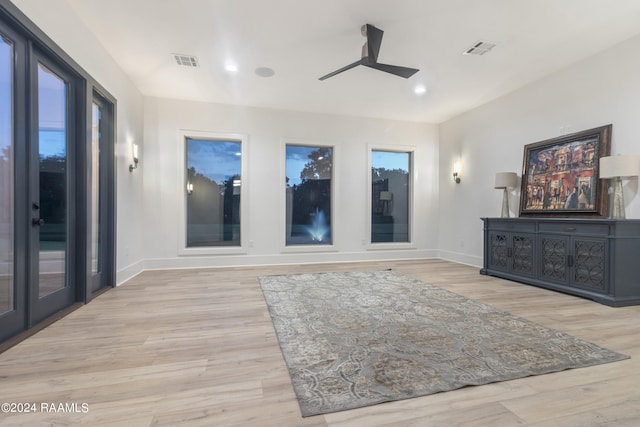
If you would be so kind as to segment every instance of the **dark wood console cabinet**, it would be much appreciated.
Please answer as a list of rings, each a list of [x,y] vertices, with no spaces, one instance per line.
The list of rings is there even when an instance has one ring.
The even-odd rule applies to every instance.
[[[580,219],[550,218],[483,218],[484,226],[484,262],[480,273],[512,280],[588,298],[603,304],[616,307],[640,304],[640,220]]]

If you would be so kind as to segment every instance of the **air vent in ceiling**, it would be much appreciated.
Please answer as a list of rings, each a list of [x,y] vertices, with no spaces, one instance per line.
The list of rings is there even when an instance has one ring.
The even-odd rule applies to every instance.
[[[479,41],[472,46],[464,51],[463,54],[468,55],[483,55],[489,51],[497,45],[487,41]]]
[[[171,55],[173,55],[178,65],[189,67],[193,67],[195,68],[199,67],[197,57],[193,56],[194,55],[176,54],[175,53]]]

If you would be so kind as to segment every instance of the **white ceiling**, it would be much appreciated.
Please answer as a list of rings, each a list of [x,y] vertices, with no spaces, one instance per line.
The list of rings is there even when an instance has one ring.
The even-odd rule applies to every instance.
[[[640,33],[640,0],[273,0],[66,0],[144,95],[230,104],[435,123],[441,122],[503,95]],[[364,67],[358,67],[324,81],[317,80],[320,76],[360,59],[360,50],[365,40],[359,28],[367,22],[385,31],[378,60],[384,63],[420,68],[419,72],[408,80]],[[464,51],[480,39],[498,44],[485,56],[462,55]],[[200,68],[179,67],[173,57],[173,52],[197,56]],[[271,67],[276,75],[266,78],[255,74],[257,67]],[[224,70],[225,61],[233,61],[240,67],[234,75]],[[427,92],[419,97],[412,89],[418,84],[427,85]]]

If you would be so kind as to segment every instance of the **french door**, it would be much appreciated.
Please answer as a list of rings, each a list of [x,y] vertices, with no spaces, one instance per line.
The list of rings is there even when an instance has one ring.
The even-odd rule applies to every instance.
[[[73,77],[8,29],[0,27],[0,146],[2,150],[0,204],[0,340],[30,327],[70,305],[77,297],[73,262],[76,254],[74,219],[76,210],[73,180],[75,171],[74,144],[77,138],[74,111],[77,85]]]
[[[74,237],[75,193],[72,179],[75,174],[75,148],[77,139],[75,120],[75,95],[76,86],[73,78],[37,53],[31,54],[31,99],[30,108],[29,163],[25,174],[31,206],[31,223],[27,258],[29,262],[28,292],[29,296],[29,324],[34,324],[71,304],[76,299],[76,282],[73,272],[76,249]]]
[[[86,78],[46,49],[41,49],[32,41],[0,21],[0,342],[29,328],[76,302],[88,302],[96,291],[113,284],[115,277],[114,258],[114,158],[106,154],[114,149],[113,121],[114,104],[96,92],[95,87],[87,84]]]

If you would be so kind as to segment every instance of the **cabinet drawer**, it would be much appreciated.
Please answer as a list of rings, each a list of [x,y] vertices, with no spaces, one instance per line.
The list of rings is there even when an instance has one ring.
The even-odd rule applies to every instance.
[[[515,232],[535,232],[535,223],[531,222],[523,222],[504,220],[505,221],[497,220],[493,220],[487,224],[490,230],[497,230]]]
[[[548,232],[552,233],[575,234],[602,235],[609,235],[609,224],[597,224],[593,223],[587,224],[565,223],[539,223],[539,233]]]

